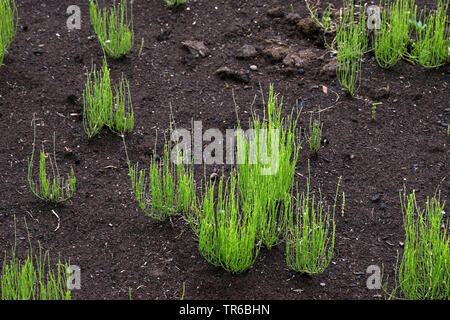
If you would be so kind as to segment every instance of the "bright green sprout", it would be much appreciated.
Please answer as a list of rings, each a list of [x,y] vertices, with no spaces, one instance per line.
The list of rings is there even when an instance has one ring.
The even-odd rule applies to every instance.
[[[381,105],[383,103],[381,102],[375,102],[373,103],[372,104],[372,120],[376,121],[375,120],[376,112],[376,107],[377,105]]]
[[[121,0],[117,8],[115,0],[112,7],[108,12],[105,7],[102,11],[98,6],[98,2],[94,0],[90,0],[90,19],[95,32],[104,51],[112,58],[120,58],[130,51],[134,43],[133,17],[132,4],[131,5],[131,16],[128,15],[127,0]]]
[[[31,190],[36,197],[43,200],[58,203],[63,202],[69,199],[74,195],[76,188],[76,179],[72,167],[70,173],[67,178],[67,180],[61,177],[56,161],[55,146],[55,133],[53,136],[53,159],[49,156],[46,153],[43,146],[40,152],[39,165],[39,176],[37,182],[33,178],[33,163],[35,152],[36,126],[34,117],[33,120],[34,134],[32,155],[28,162],[28,174],[27,179]],[[52,171],[52,178],[47,177],[46,159],[48,157]]]

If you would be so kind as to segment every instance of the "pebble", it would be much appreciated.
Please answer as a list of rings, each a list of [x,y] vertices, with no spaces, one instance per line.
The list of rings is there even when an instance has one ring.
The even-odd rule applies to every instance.
[[[373,202],[377,202],[381,199],[381,195],[380,193],[376,193],[375,195],[371,197],[371,201]]]
[[[255,65],[250,65],[250,67],[249,68],[254,71],[257,71],[258,69],[259,68]]]

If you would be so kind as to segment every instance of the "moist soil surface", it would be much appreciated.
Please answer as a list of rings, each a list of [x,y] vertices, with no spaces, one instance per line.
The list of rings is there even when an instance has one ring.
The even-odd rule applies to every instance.
[[[304,1],[296,1],[293,6],[296,15],[289,14],[291,1],[217,1],[191,1],[177,10],[169,10],[161,0],[135,1],[134,11],[135,46],[123,59],[108,59],[113,84],[117,83],[122,73],[130,82],[136,125],[134,131],[125,137],[132,162],[148,164],[153,154],[161,156],[164,135],[168,133],[171,107],[177,128],[191,129],[191,121],[202,121],[203,129],[217,128],[223,131],[237,127],[237,116],[245,124],[252,110],[262,113],[261,87],[267,100],[269,84],[282,97],[286,115],[296,105],[303,108],[299,125],[307,127],[311,112],[323,122],[323,142],[317,157],[311,157],[307,144],[303,144],[296,170],[296,183],[304,189],[309,163],[314,191],[320,188],[327,204],[332,204],[338,180],[342,176],[341,191],[345,192],[345,212],[337,208],[335,251],[331,264],[322,274],[307,276],[288,270],[285,261],[285,248],[283,244],[268,250],[263,247],[253,267],[241,274],[232,275],[207,263],[200,254],[195,236],[184,219],[177,215],[163,222],[152,220],[141,211],[132,193],[122,139],[105,129],[89,141],[83,130],[82,121],[83,94],[87,72],[93,64],[102,65],[103,53],[89,21],[88,1],[73,2],[81,8],[81,29],[67,31],[67,1],[17,0],[19,19],[17,34],[0,69],[0,191],[0,249],[10,253],[14,245],[14,216],[17,224],[17,253],[22,257],[29,246],[24,221],[25,217],[34,253],[39,242],[44,250],[49,250],[54,261],[59,257],[81,267],[81,289],[72,291],[73,299],[128,299],[130,287],[133,299],[179,299],[185,282],[185,299],[383,299],[384,290],[368,290],[366,283],[368,266],[376,265],[383,269],[383,277],[392,289],[396,260],[401,257],[404,235],[399,193],[405,185],[408,191],[416,190],[419,206],[441,186],[441,201],[449,200],[450,192],[449,169],[449,64],[431,71],[401,59],[390,71],[379,68],[372,51],[364,56],[361,86],[354,99],[346,95],[337,81],[333,67],[334,53],[325,47],[321,32],[301,19],[309,17]],[[32,115],[37,119],[36,147],[44,143],[47,151],[52,152],[52,136],[56,132],[56,156],[60,171],[65,173],[73,166],[77,179],[77,189],[73,198],[63,204],[53,205],[38,200],[30,191],[27,180],[27,161],[31,154],[33,138]],[[195,169],[197,182],[222,168],[218,165],[198,165]],[[202,41],[207,52],[186,48],[184,41]],[[419,8],[433,7],[433,1],[417,1]],[[371,119],[373,102],[383,102],[377,106],[375,120]],[[337,9],[343,5],[338,1],[330,1]]]

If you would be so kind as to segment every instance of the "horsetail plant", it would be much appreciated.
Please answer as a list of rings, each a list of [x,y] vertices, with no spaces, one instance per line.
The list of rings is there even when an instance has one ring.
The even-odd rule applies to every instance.
[[[406,299],[421,300],[450,300],[450,239],[447,233],[448,229],[448,222],[443,219],[445,203],[440,201],[440,192],[437,192],[430,200],[429,196],[426,201],[425,208],[422,210],[418,207],[414,191],[408,195],[404,186],[403,195],[400,193],[400,199],[403,216],[405,232],[405,238],[403,255],[400,266],[396,270],[396,274],[398,278],[398,289],[400,289],[401,297]],[[391,297],[395,294],[396,288],[391,295]]]
[[[168,144],[166,143],[164,147],[164,161],[162,165],[152,158],[148,172],[144,169],[139,169],[138,164],[131,165],[126,149],[125,141],[123,138],[131,181],[132,189],[141,209],[148,216],[157,220],[162,221],[178,212],[184,213],[190,218],[190,212],[195,206],[196,201],[195,186],[192,169],[186,167],[178,160],[175,167],[170,161]],[[194,226],[195,221],[189,221],[192,226]]]
[[[390,68],[398,62],[407,52],[407,46],[411,32],[411,20],[415,21],[417,12],[417,7],[414,2],[414,0],[397,0],[389,4],[386,0],[382,14],[380,28],[379,30],[375,30],[374,35],[373,44],[375,56],[378,63],[382,68]]]
[[[5,252],[1,275],[0,286],[0,296],[1,300],[71,300],[71,293],[67,285],[66,279],[68,275],[67,271],[68,267],[67,263],[63,264],[60,259],[56,265],[56,270],[52,270],[50,263],[50,256],[48,251],[42,253],[42,248],[39,243],[39,255],[35,256],[33,255],[31,246],[24,262],[20,261],[16,254],[16,246],[17,240],[15,231],[15,242],[10,259],[8,260]],[[30,243],[30,238],[28,233],[28,239]],[[14,227],[15,225],[15,217],[14,219]]]
[[[105,56],[101,71],[96,71],[94,65],[88,74],[83,97],[83,126],[88,138],[91,138],[100,132],[105,124],[110,130],[119,134],[122,136],[126,133],[131,132],[134,128],[134,115],[131,97],[129,82],[122,76],[117,87],[114,88],[115,96],[111,87],[110,72],[107,63]]]
[[[88,74],[84,92],[83,95],[83,127],[89,139],[91,138],[100,132],[103,126],[109,122],[112,117],[113,93],[111,88],[110,73],[107,63],[106,57],[104,57],[102,69],[98,72],[93,64],[92,70]]]
[[[18,17],[16,5],[14,0],[0,0],[0,66],[2,65],[6,51],[9,47],[13,40],[16,34]]]
[[[240,273],[245,271],[252,266],[255,261],[260,249],[261,242],[257,242],[257,234],[258,224],[256,215],[252,214],[254,207],[254,201],[251,199],[242,202],[237,194],[237,182],[236,173],[232,172],[229,182],[224,182],[223,175],[218,182],[217,195],[217,202],[214,201],[215,182],[210,182],[206,189],[201,208],[199,219],[199,232],[198,236],[199,244],[199,251],[206,261],[217,267],[219,266],[231,273]]]
[[[310,191],[310,177],[308,177],[306,184],[306,192],[300,195],[298,191],[293,209],[289,213],[288,225],[286,229],[286,262],[288,267],[293,270],[301,273],[314,274],[321,273],[327,268],[331,261],[334,250],[335,228],[335,212],[340,182],[340,178],[338,183],[333,207],[331,215],[329,208],[326,212],[320,195],[318,200]]]
[[[96,0],[90,0],[90,19],[95,32],[104,51],[112,58],[120,58],[130,51],[134,43],[134,38],[132,4],[131,5],[131,16],[128,15],[128,9],[127,0],[121,0],[117,8],[115,0],[112,7],[108,12],[105,7],[103,10],[100,9]]]
[[[39,163],[39,174],[37,182],[33,179],[33,162],[35,154],[36,126],[34,117],[33,119],[34,134],[32,154],[28,162],[28,172],[27,179],[31,190],[34,195],[40,199],[51,202],[60,203],[69,199],[74,195],[76,188],[76,178],[72,167],[67,179],[61,177],[56,161],[55,144],[55,133],[53,136],[53,160],[45,151],[43,145],[40,152]],[[52,172],[52,177],[47,177],[47,172],[46,159],[48,158]]]
[[[131,178],[132,188],[140,207],[146,215],[154,219],[161,221],[174,214],[175,210],[174,206],[175,202],[175,187],[173,179],[173,175],[169,161],[164,161],[163,165],[158,164],[154,158],[152,158],[148,172],[144,169],[139,170],[138,165],[132,166],[129,167],[129,173]],[[167,160],[167,152],[165,152],[165,160]]]
[[[253,112],[248,134],[243,132],[240,128],[237,131],[237,161],[238,185],[240,193],[243,197],[251,197],[259,189],[267,188],[271,189],[270,196],[273,200],[283,200],[286,193],[289,192],[293,184],[295,169],[296,164],[299,156],[300,146],[296,138],[298,118],[294,118],[293,113],[286,117],[282,117],[282,102],[278,102],[278,95],[274,93],[273,86],[270,85],[267,104],[263,101],[266,106],[262,120]]]
[[[134,115],[132,103],[129,83],[122,74],[119,84],[115,89],[114,105],[110,107],[109,114],[109,120],[107,124],[112,131],[116,132],[122,136],[126,133],[132,132],[134,128]]]
[[[320,112],[319,115],[319,119],[314,119],[314,122],[312,117],[312,113],[311,113],[308,130],[308,132],[306,135],[306,139],[309,145],[310,151],[313,156],[317,155],[321,145],[322,135],[323,124],[320,121]]]
[[[237,132],[237,181],[240,199],[244,202],[253,200],[260,225],[258,227],[258,239],[262,240],[268,249],[282,241],[283,230],[287,219],[285,201],[292,188],[296,164],[299,156],[300,145],[296,139],[298,117],[294,119],[293,112],[287,118],[281,117],[282,106],[273,90],[272,84],[269,89],[269,96],[262,120],[255,113],[250,124],[250,130],[246,135],[241,128]]]
[[[368,42],[365,27],[366,20],[365,15],[365,10],[359,10],[359,18],[355,20],[355,13],[353,1],[344,0],[344,7],[349,9],[348,10],[344,10],[340,24],[337,28],[336,34],[337,52],[338,50],[337,58],[338,66],[336,70],[339,83],[343,86],[350,95],[354,96],[360,85],[361,77],[362,58],[367,48],[367,44]]]
[[[447,25],[448,23],[448,18],[447,14],[449,5],[449,0],[438,0],[437,9],[433,12],[426,15],[426,11],[423,12],[424,18],[423,27],[415,27],[416,34],[416,38],[412,43],[412,48],[408,56],[421,65],[426,68],[436,68],[442,66],[448,61],[450,61],[450,43],[447,39],[449,34]]]

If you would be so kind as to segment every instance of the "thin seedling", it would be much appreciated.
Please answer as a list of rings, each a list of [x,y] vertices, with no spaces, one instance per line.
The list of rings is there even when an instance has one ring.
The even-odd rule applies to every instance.
[[[133,16],[133,7],[131,1],[131,13],[129,17],[128,10],[127,0],[121,0],[118,6],[114,0],[112,8],[108,11],[106,8],[100,9],[96,0],[90,0],[90,19],[95,32],[104,51],[112,58],[120,58],[130,51],[134,43]]]
[[[328,4],[321,14],[321,16],[319,19],[318,7],[320,3],[320,0],[316,2],[313,6],[310,5],[309,0],[305,0],[307,10],[308,10],[310,17],[315,23],[323,32],[323,38],[325,46],[333,52],[335,51],[334,46],[334,38],[330,46],[327,41],[326,35],[334,33],[336,30],[336,23],[333,22],[332,15],[333,13],[331,4]]]
[[[375,121],[376,119],[376,111],[377,105],[380,105],[384,103],[380,102],[375,102],[373,103],[372,104],[372,110],[371,112],[372,116],[372,120]]]
[[[141,43],[140,49],[138,55],[139,59],[141,56],[143,51],[144,45],[144,38],[142,38]]]
[[[332,33],[335,29],[331,16],[332,16],[332,5],[328,4],[326,8],[322,11],[321,18],[319,18],[318,8],[317,8],[320,2],[319,0],[315,5],[311,6],[308,0],[305,0],[306,6],[311,18],[312,19],[313,19],[317,26],[318,26],[322,29],[325,34],[328,33]]]
[[[45,151],[43,145],[41,149],[39,161],[39,176],[37,181],[34,180],[33,175],[33,162],[35,154],[36,126],[34,117],[32,121],[34,130],[33,145],[32,153],[28,163],[28,172],[27,179],[31,190],[34,195],[40,199],[51,202],[58,203],[64,202],[72,197],[76,190],[76,178],[72,167],[70,173],[66,179],[60,175],[56,160],[55,143],[55,133],[53,136],[53,160]],[[48,177],[47,172],[46,159],[48,158],[52,172],[52,177]]]

